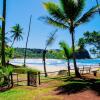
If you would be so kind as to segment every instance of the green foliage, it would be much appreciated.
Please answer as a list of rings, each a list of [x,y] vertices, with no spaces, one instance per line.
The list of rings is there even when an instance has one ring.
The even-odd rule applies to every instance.
[[[80,25],[81,24],[83,24],[90,21],[90,20],[98,11],[98,6],[100,9],[100,5],[98,5],[94,7],[93,7],[88,11],[83,14],[82,13],[82,12],[85,7],[85,0],[78,0],[76,3],[76,0],[59,0],[60,2],[60,4],[59,5],[52,2],[47,2],[43,3],[43,4],[45,8],[51,16],[41,17],[42,20],[47,23],[57,27],[67,29],[68,27],[69,31],[71,27],[69,26],[73,23],[71,22],[75,22],[73,24],[74,28]]]
[[[1,68],[0,66],[0,86],[7,85],[8,84],[7,80],[9,75],[13,72],[13,67],[12,66],[8,66],[6,67],[2,66]],[[6,80],[3,79],[6,78]]]
[[[46,50],[48,46],[52,45],[52,44],[55,40],[55,35],[57,31],[56,29],[54,32],[50,33],[50,35],[47,40],[46,42],[46,46],[45,48]]]
[[[97,54],[97,56],[100,56],[100,32],[96,32],[96,31],[91,32],[87,31],[86,33],[85,31],[83,38],[80,38],[78,43],[80,47],[81,45],[81,47],[83,46],[90,45],[94,47],[90,48],[90,52],[93,54]]]
[[[23,30],[19,24],[16,24],[16,25],[12,27],[11,34],[12,32],[11,38],[13,38],[13,41],[12,46],[15,40],[19,41],[19,40],[23,39],[22,35],[23,31],[22,33]]]
[[[7,61],[12,58],[13,58],[14,54],[14,49],[10,47],[6,47],[5,50],[6,57],[6,61]]]
[[[31,72],[35,73],[40,72],[38,70],[25,67],[21,67],[19,68],[14,68],[14,72],[17,73],[23,74],[24,73]]]
[[[42,58],[43,56],[43,49],[29,49],[28,47],[27,52],[27,58]],[[54,49],[56,50],[49,50],[45,51],[48,52],[46,54],[46,58],[57,59],[61,59],[62,57],[63,56],[61,52],[63,52],[61,50],[57,49],[58,50]],[[23,58],[24,56],[24,50],[26,49],[22,48],[15,48],[14,51],[14,57],[17,58]]]
[[[67,44],[63,41],[59,43],[60,46],[63,50],[65,57],[66,58],[70,59],[72,54],[72,50],[73,49],[69,48],[68,44]]]
[[[13,71],[13,67],[11,66],[6,67],[2,66],[1,68],[0,66],[0,76],[6,76],[10,75]]]

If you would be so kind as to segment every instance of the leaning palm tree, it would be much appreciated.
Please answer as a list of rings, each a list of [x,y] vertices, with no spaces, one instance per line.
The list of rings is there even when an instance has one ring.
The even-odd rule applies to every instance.
[[[26,60],[27,48],[29,39],[30,31],[31,27],[32,15],[30,17],[29,26],[27,38],[26,42],[25,51],[24,55],[25,53],[24,58],[24,68],[26,65]]]
[[[49,76],[47,75],[46,66],[46,62],[45,61],[46,57],[46,53],[48,46],[52,45],[53,41],[54,43],[55,38],[55,34],[57,31],[56,29],[54,32],[50,33],[50,35],[46,42],[45,49],[43,51],[43,59],[44,69],[45,77]]]
[[[73,56],[73,60],[74,64],[75,72],[76,77],[80,77],[76,63],[75,52],[75,47],[74,43],[75,39],[75,30],[79,25],[89,22],[92,17],[98,12],[98,7],[100,7],[99,5],[91,8],[91,9],[83,14],[82,13],[83,10],[85,6],[85,0],[59,0],[60,2],[60,4],[59,5],[52,2],[47,2],[43,3],[44,6],[48,12],[51,16],[41,17],[41,19],[47,23],[60,28],[64,29],[68,29],[71,35],[72,41]]]
[[[16,39],[18,41],[22,39],[23,39],[22,34],[23,33],[22,30],[23,30],[19,24],[16,24],[16,25],[12,27],[11,34],[12,32],[11,38],[13,38],[13,43],[12,41],[11,47],[12,47]]]
[[[65,58],[66,59],[68,60],[68,74],[70,77],[70,59],[72,54],[72,50],[73,49],[69,48],[69,46],[63,41],[59,43],[60,46],[63,50]]]

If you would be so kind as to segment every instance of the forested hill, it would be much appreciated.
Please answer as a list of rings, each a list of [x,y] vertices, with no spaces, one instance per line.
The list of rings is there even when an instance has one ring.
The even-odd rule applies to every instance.
[[[32,49],[28,48],[27,51],[27,58],[42,58],[43,53],[42,55],[43,52],[43,49]],[[62,52],[61,54],[61,50],[57,49],[53,50],[47,50],[46,57],[49,58],[59,58],[59,59],[63,57]],[[25,48],[14,48],[14,57],[17,58],[23,58],[24,56]]]
[[[60,59],[64,58],[63,53],[61,50],[57,49],[52,49],[54,50],[47,50],[46,57],[47,58]],[[43,54],[41,53],[43,53],[43,49],[27,49],[27,58],[42,58]],[[24,58],[24,56],[25,48],[14,48],[14,58]],[[76,56],[79,60],[80,59],[90,58],[90,56],[87,50],[82,50],[84,51],[80,51],[76,52]]]

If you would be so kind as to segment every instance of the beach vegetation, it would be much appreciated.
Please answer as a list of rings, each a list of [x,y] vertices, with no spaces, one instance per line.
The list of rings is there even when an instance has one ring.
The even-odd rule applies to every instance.
[[[47,75],[46,66],[46,60],[45,62],[46,58],[46,51],[48,46],[52,45],[55,40],[55,35],[57,31],[56,29],[54,32],[51,32],[49,37],[46,42],[45,49],[43,51],[43,61],[44,69],[45,77],[49,76]]]
[[[67,44],[63,41],[59,43],[60,46],[63,50],[65,59],[69,62],[67,63],[68,65],[68,74],[70,77],[70,60],[72,56],[72,49],[67,45],[69,44]]]
[[[29,38],[31,26],[32,15],[31,14],[29,24],[29,28],[27,36],[25,49],[24,58],[24,68],[26,65],[26,61],[27,53],[27,49]]]
[[[91,54],[96,55],[98,57],[100,57],[100,32],[98,31],[99,32],[95,31],[91,32],[88,31],[84,33],[82,38],[80,38],[78,43],[81,47],[85,47],[89,45],[91,45],[90,50]]]
[[[1,66],[0,69],[0,86],[4,86],[9,84],[9,80],[8,82],[9,78],[9,74],[10,76],[13,71],[13,67],[11,66],[5,67]]]
[[[20,28],[22,27],[18,24],[16,24],[16,25],[12,27],[11,31],[10,31],[12,35],[11,36],[11,37],[13,40],[11,47],[12,47],[15,41],[19,41],[23,39],[22,32],[23,34],[23,28]]]
[[[75,51],[75,29],[79,26],[90,21],[94,15],[98,12],[98,8],[100,8],[100,6],[98,5],[95,6],[89,9],[87,12],[83,13],[83,11],[85,7],[85,0],[77,0],[77,3],[76,0],[59,0],[60,4],[59,5],[50,1],[51,2],[45,2],[43,3],[44,7],[47,11],[49,14],[49,16],[40,17],[42,18],[40,19],[47,23],[56,27],[58,27],[62,29],[68,29],[71,35],[72,45],[73,55],[73,59],[75,71],[76,76],[79,77],[80,77],[80,74],[79,74],[76,62]]]
[[[17,67],[19,68],[14,68],[14,73],[24,74],[28,72],[33,72],[34,73],[41,72],[39,70],[30,68],[24,67]]]

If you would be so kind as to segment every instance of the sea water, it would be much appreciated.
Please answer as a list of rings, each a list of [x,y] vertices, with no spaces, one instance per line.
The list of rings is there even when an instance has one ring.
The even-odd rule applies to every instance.
[[[46,65],[49,66],[66,66],[67,64],[67,60],[59,59],[46,59]],[[100,58],[96,59],[85,59],[75,60],[77,61],[77,65],[83,65],[81,66],[86,65],[100,65]],[[35,66],[43,66],[43,62],[42,59],[26,59],[26,65]],[[9,62],[15,65],[23,65],[24,63],[24,59],[14,59]],[[73,60],[70,60],[70,65],[73,65]]]

